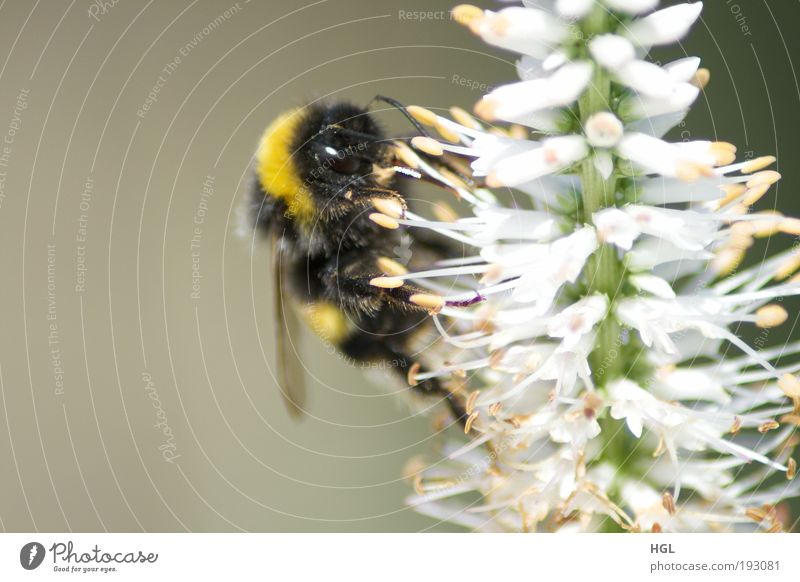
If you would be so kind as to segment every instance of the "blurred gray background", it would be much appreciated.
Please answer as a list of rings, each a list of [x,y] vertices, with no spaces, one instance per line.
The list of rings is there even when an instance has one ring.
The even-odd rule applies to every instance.
[[[235,236],[237,204],[246,188],[251,156],[265,124],[279,112],[312,98],[328,95],[364,103],[377,93],[434,108],[472,105],[485,87],[514,78],[513,56],[485,46],[446,16],[451,3],[438,0],[391,1],[321,0],[316,2],[189,0],[162,2],[140,0],[4,0],[0,5],[0,228],[3,283],[0,292],[0,530],[85,531],[447,531],[451,528],[406,510],[402,500],[410,489],[400,476],[405,461],[432,448],[430,420],[411,416],[404,406],[365,381],[361,372],[332,354],[309,333],[299,341],[309,373],[311,417],[296,425],[284,413],[271,374],[275,340],[265,247],[251,254],[248,241]],[[655,54],[662,59],[697,53],[712,71],[712,83],[683,128],[683,137],[725,139],[757,154],[776,153],[785,180],[760,205],[798,214],[800,89],[793,60],[800,55],[800,41],[795,33],[800,4],[786,0],[718,1],[707,3],[702,21],[682,47]],[[398,116],[388,113],[380,118],[396,130],[406,130]],[[771,252],[792,242],[777,238],[757,250]],[[770,342],[782,341],[792,328],[771,334]],[[430,11],[430,19],[414,19],[413,11]]]

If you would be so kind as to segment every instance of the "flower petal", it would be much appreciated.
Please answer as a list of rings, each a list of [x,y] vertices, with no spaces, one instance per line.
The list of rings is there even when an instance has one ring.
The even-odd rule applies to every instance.
[[[703,7],[703,2],[695,2],[676,5],[658,11],[648,16],[633,22],[625,32],[625,36],[641,47],[648,47],[673,43],[683,38],[700,15]]]

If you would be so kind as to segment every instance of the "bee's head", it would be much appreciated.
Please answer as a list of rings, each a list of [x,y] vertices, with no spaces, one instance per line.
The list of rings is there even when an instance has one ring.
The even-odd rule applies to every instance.
[[[297,156],[302,176],[319,187],[312,189],[329,198],[335,195],[343,196],[349,191],[361,187],[378,185],[385,186],[391,178],[391,173],[387,171],[390,147],[382,131],[375,121],[364,108],[345,103],[337,103],[315,107],[307,112],[305,127],[307,131],[298,147]]]

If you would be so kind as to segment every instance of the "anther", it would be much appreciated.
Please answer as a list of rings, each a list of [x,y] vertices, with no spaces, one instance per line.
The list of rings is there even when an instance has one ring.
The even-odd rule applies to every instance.
[[[369,215],[369,219],[381,226],[385,228],[393,230],[399,228],[399,223],[392,218],[384,214],[380,213],[373,213]]]

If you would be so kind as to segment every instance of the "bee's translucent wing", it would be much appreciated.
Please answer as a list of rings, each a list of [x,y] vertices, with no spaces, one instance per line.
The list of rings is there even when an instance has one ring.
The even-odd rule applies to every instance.
[[[288,296],[285,286],[284,268],[281,259],[281,238],[278,234],[273,239],[272,258],[273,268],[275,321],[276,329],[277,374],[280,391],[288,411],[292,417],[297,418],[303,416],[306,397],[305,380],[305,372],[297,351],[297,347],[293,342],[299,337],[300,329],[298,318],[293,307],[285,302],[284,298]]]

